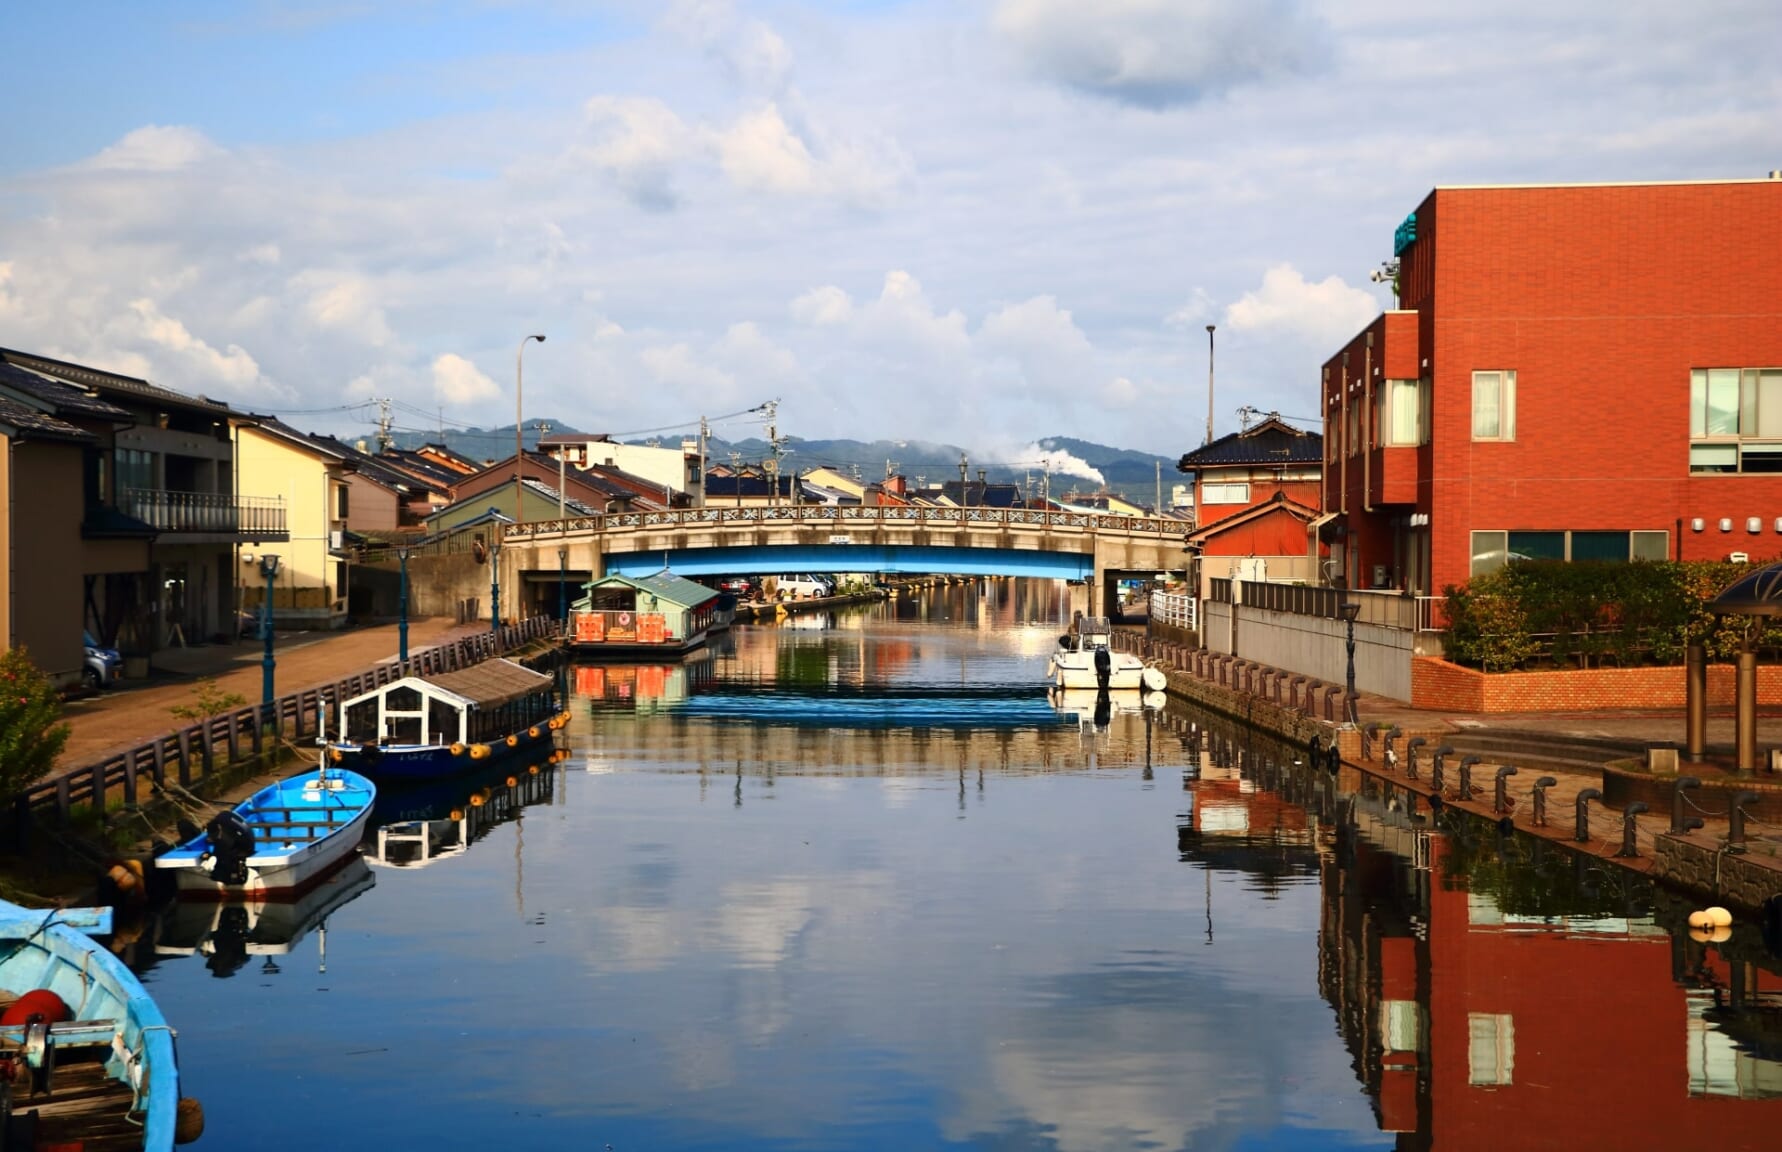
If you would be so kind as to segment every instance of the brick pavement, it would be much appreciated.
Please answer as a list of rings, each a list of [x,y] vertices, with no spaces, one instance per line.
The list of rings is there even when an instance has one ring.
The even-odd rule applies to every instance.
[[[214,675],[219,689],[258,702],[262,689],[262,644],[254,639],[235,645],[209,645],[156,653],[151,676],[68,704],[63,715],[72,733],[58,760],[58,768],[79,766],[115,749],[133,746],[181,725],[167,710],[191,701],[197,678]],[[344,676],[396,658],[398,644],[397,625],[391,624],[334,632],[289,632],[275,635],[275,691],[281,695],[333,682]],[[458,625],[447,617],[410,620],[409,634],[410,653],[488,628],[487,623]]]

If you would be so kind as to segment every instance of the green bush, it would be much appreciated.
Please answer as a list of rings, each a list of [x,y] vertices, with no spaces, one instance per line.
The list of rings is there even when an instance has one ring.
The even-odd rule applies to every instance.
[[[61,712],[61,701],[49,679],[31,662],[24,648],[13,648],[0,652],[0,793],[9,796],[38,780],[49,771],[69,736],[69,727],[58,722]]]
[[[1703,642],[1712,660],[1731,660],[1743,641],[1748,618],[1714,616],[1707,604],[1727,586],[1762,563],[1647,561],[1628,563],[1571,563],[1544,560],[1518,562],[1446,590],[1448,622],[1445,646],[1449,660],[1494,672],[1536,667],[1577,668],[1680,663],[1687,643]],[[1756,638],[1759,647],[1782,645],[1782,629],[1761,630]]]

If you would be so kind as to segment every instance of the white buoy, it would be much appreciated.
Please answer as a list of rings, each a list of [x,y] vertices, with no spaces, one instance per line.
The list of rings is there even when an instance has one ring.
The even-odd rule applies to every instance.
[[[1145,688],[1152,692],[1162,692],[1167,688],[1168,682],[1167,676],[1162,670],[1155,667],[1146,667],[1141,674],[1141,680]]]
[[[1693,929],[1707,929],[1712,927],[1709,915],[1704,909],[1690,912],[1688,918],[1688,926]]]
[[[1731,913],[1723,907],[1713,906],[1705,910],[1705,914],[1711,927],[1717,928],[1731,926],[1733,919]]]

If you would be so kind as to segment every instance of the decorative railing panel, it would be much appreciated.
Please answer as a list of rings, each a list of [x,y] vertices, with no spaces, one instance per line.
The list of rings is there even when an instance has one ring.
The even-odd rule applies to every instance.
[[[1065,528],[1086,531],[1105,531],[1163,537],[1184,534],[1192,527],[1180,520],[1120,515],[1023,509],[891,506],[885,507],[817,505],[803,506],[754,506],[735,508],[709,505],[703,508],[640,513],[629,512],[507,525],[504,539],[520,541],[575,532],[620,533],[642,529],[699,528],[729,524],[834,524],[906,526],[932,524],[955,528],[965,524],[1043,529]]]
[[[123,490],[119,502],[120,510],[166,533],[213,533],[260,537],[284,537],[288,534],[284,497],[261,497],[226,494],[130,488]]]

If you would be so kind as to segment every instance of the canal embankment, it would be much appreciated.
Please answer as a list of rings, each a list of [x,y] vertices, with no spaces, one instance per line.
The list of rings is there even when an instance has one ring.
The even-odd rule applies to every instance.
[[[1340,784],[1346,791],[1376,790],[1412,811],[1461,813],[1669,883],[1701,901],[1774,916],[1782,894],[1782,777],[1653,771],[1646,750],[1674,748],[1682,735],[1682,713],[1641,711],[1484,717],[1416,709],[1397,701],[1358,694],[1353,703],[1360,724],[1346,723],[1351,703],[1343,688],[1255,663],[1126,630],[1118,643],[1166,671],[1169,694],[1326,757],[1335,745]],[[1710,719],[1710,754],[1717,724],[1730,752],[1731,716]],[[1768,719],[1766,737],[1782,742],[1782,718]],[[1730,819],[1734,798],[1741,818]]]

